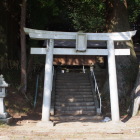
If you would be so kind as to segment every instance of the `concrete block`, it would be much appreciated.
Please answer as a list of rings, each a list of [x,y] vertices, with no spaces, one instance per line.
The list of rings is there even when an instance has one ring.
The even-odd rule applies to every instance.
[[[0,119],[6,119],[8,117],[8,113],[6,112],[2,113],[0,113]]]
[[[12,123],[13,119],[14,118],[10,117],[8,118],[0,119],[0,123],[8,124],[8,125]]]

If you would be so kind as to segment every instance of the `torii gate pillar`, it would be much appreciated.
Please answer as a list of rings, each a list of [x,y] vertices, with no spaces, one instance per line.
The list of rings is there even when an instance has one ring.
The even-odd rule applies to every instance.
[[[118,94],[117,82],[116,71],[115,55],[114,42],[113,40],[109,40],[107,41],[108,55],[108,65],[109,81],[110,94],[111,110],[112,120],[115,122],[119,121],[120,119],[119,107]]]
[[[49,44],[47,43],[46,49],[47,49],[45,68],[44,86],[43,102],[42,109],[42,121],[44,121],[49,122],[50,118],[50,113],[51,97],[52,83],[51,78],[52,80],[52,74],[53,58],[53,54],[54,40],[52,39],[50,39]]]

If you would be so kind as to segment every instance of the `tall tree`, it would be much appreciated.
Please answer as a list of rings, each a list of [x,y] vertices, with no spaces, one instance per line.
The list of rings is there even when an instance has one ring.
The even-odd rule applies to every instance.
[[[128,17],[127,8],[127,1],[125,0],[106,0],[106,26],[107,32],[116,32],[129,31],[130,29]]]
[[[135,80],[137,75],[138,69],[138,65],[136,56],[132,40],[131,41],[121,42],[115,42],[115,48],[130,48],[131,52],[131,55],[129,56],[116,56],[117,71],[118,89],[120,101],[122,103],[128,107],[128,102],[130,102],[130,94],[132,89],[134,85]],[[107,32],[116,32],[129,31],[130,29],[127,10],[128,10],[127,1],[128,0],[106,0],[106,12],[107,17],[106,18],[106,26]]]
[[[103,31],[105,28],[104,24],[105,22],[104,12],[105,6],[102,0],[75,0],[60,0],[62,1],[62,5],[64,5],[65,13],[67,13],[67,16],[72,20],[74,28],[78,31],[81,30],[85,32],[103,32]]]
[[[29,0],[30,4],[30,8],[32,7],[30,20],[33,28],[38,28],[43,29],[46,25],[48,30],[64,30],[63,26],[61,26],[64,20],[59,20],[63,17],[73,21],[73,23],[75,30],[82,30],[88,32],[100,32],[105,31],[104,24],[106,18],[106,32],[116,32],[129,31],[130,29],[128,17],[128,11],[127,0],[97,0],[99,1],[93,0],[76,0],[78,1],[70,0],[72,1],[66,0],[59,0],[61,1],[53,0],[48,1],[44,0],[39,0],[35,1]],[[130,94],[130,92],[133,86],[134,81],[135,81],[138,68],[137,66],[136,56],[134,50],[133,43],[132,41],[128,41],[126,42],[115,42],[115,47],[118,48],[130,48],[131,52],[131,56],[120,56],[116,57],[117,67],[118,82],[119,94],[120,99],[129,100],[130,99],[125,97]],[[21,81],[23,89],[23,91],[26,91],[27,80],[26,79],[26,50],[24,42],[25,38],[25,35],[23,31],[23,27],[25,26],[26,8],[26,0],[22,0],[21,15],[22,15],[21,24],[21,46],[23,57],[22,55],[21,63],[22,61],[21,68],[22,68],[21,73],[22,76]],[[33,10],[37,8],[39,10]],[[45,14],[46,18],[43,18]],[[58,22],[59,24],[60,26],[58,26]],[[103,16],[108,15],[105,17]],[[64,29],[67,30],[68,28]],[[106,11],[105,9],[106,6]],[[108,90],[107,91],[109,94]]]
[[[22,0],[21,7],[21,13],[20,28],[20,37],[21,53],[21,91],[22,93],[26,93],[27,87],[27,79],[26,64],[26,39],[25,35],[24,30],[23,28],[25,27],[26,19],[26,4],[27,0]]]
[[[2,29],[4,33],[1,35],[6,37],[5,38],[6,41],[4,45],[0,46],[1,48],[1,55],[5,57],[5,59],[12,60],[17,60],[19,56],[18,53],[20,48],[19,47],[19,35],[18,37],[19,31],[19,21],[20,11],[19,5],[20,1],[18,0],[14,0],[6,1],[8,0],[4,0],[0,1],[0,23],[1,29]],[[2,40],[1,38],[0,43]]]
[[[138,73],[136,82],[134,88],[132,92],[132,100],[133,98],[132,103],[130,107],[130,112],[132,116],[133,116],[137,115],[140,105],[140,65],[139,68],[139,72]]]

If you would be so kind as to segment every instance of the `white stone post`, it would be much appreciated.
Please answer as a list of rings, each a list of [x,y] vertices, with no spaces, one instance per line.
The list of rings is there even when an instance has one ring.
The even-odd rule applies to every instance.
[[[118,93],[117,83],[116,70],[115,55],[114,42],[113,40],[109,40],[107,41],[108,55],[108,65],[109,77],[110,97],[111,107],[112,121],[116,122],[120,120],[119,109]]]
[[[42,121],[44,121],[49,122],[50,118],[50,111],[51,99],[52,83],[52,74],[53,58],[53,54],[54,40],[52,39],[50,39],[49,44],[46,49],[47,49],[46,57],[45,70],[44,85],[44,89],[43,100],[42,115]]]
[[[3,114],[5,112],[4,99],[2,98],[0,98],[0,114]]]
[[[5,88],[9,87],[8,86],[8,85],[5,81],[2,74],[1,76],[0,74],[0,118],[1,122],[2,120],[7,118],[8,116],[8,114],[5,109],[4,99],[6,96],[6,92]]]

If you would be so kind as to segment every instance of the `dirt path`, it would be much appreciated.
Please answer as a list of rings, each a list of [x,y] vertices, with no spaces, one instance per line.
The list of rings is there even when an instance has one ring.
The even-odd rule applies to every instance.
[[[0,125],[0,140],[40,140],[44,139],[51,140],[72,140],[70,139],[78,140],[82,140],[109,139],[111,140],[118,139],[135,140],[133,139],[139,140],[140,138],[140,116],[135,116],[135,117],[128,119],[130,120],[124,119],[125,122],[116,123],[110,122],[104,123],[106,122],[67,122],[55,123],[55,127],[43,127],[43,128],[36,126],[36,125],[38,121],[28,120],[22,120],[17,122],[16,125],[10,126],[4,125]]]

